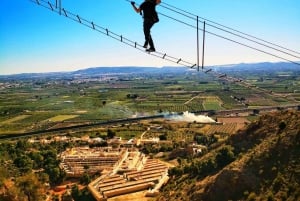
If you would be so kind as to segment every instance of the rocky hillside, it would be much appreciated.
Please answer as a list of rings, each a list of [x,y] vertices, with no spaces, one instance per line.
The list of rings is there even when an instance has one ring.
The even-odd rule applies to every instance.
[[[256,122],[251,124],[244,130],[230,137],[223,143],[218,144],[204,156],[190,159],[185,163],[180,163],[180,166],[170,170],[170,174],[172,178],[169,183],[165,186],[161,195],[157,200],[161,201],[170,200],[190,200],[194,201],[207,200],[213,201],[238,200],[300,200],[300,111],[282,111],[264,115]]]

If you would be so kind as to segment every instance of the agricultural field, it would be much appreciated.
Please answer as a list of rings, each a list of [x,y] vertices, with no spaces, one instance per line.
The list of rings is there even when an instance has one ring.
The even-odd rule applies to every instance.
[[[66,120],[72,119],[78,117],[78,115],[60,115],[56,116],[46,120],[46,121],[55,122],[62,122]]]
[[[208,77],[201,76],[201,74],[189,73],[167,74],[164,76],[155,73],[151,74],[132,75],[130,74],[108,75],[100,75],[94,77],[82,76],[72,77],[68,78],[64,77],[59,78],[51,77],[40,77],[0,80],[0,134],[20,133],[37,131],[96,122],[103,122],[111,120],[168,113],[197,112],[205,110],[212,110],[216,111],[223,110],[250,108],[254,108],[264,106],[269,106],[286,105],[293,101],[297,101],[297,94],[292,95],[294,98],[275,97],[247,89],[240,86],[224,82]],[[263,83],[258,76],[251,76],[248,81],[275,91],[280,92],[287,90],[289,93],[296,90],[297,81],[277,79],[265,79]],[[131,135],[124,132],[124,136],[129,136]],[[279,85],[273,86],[274,82]]]
[[[206,134],[210,135],[215,134],[234,134],[236,132],[237,124],[235,123],[227,123],[229,124],[217,125],[211,125],[209,129]]]
[[[215,96],[207,96],[202,99],[204,99],[203,104],[203,108],[206,110],[220,110],[225,109],[222,106],[223,102],[221,101],[219,97]]]
[[[8,119],[0,123],[4,125],[5,124],[10,124],[15,122],[20,121],[27,118],[31,116],[32,115],[21,115],[14,117],[10,119]]]
[[[248,82],[275,92],[282,96],[276,96],[253,89],[248,89],[238,85],[192,73],[148,73],[134,74],[119,73],[105,74],[89,74],[55,77],[38,77],[6,79],[0,79],[0,140],[3,140],[2,161],[5,161],[4,173],[8,171],[18,183],[21,171],[38,170],[30,176],[41,175],[41,179],[48,176],[51,186],[59,185],[65,178],[59,167],[59,161],[55,161],[58,153],[69,147],[84,146],[133,146],[125,142],[129,140],[133,142],[142,142],[136,147],[142,152],[152,157],[172,162],[178,166],[169,173],[193,172],[191,183],[195,182],[195,174],[200,175],[203,168],[208,167],[209,171],[214,171],[221,160],[216,160],[222,150],[232,151],[229,146],[224,146],[228,139],[234,139],[246,129],[255,128],[247,125],[252,121],[257,121],[252,125],[263,125],[264,119],[259,117],[271,106],[277,110],[284,110],[279,106],[298,103],[300,97],[297,91],[299,87],[299,78],[292,77],[285,80],[277,75],[267,74],[260,75],[256,74],[245,77]],[[150,201],[156,198],[143,198],[141,193],[112,198],[111,200],[144,200]],[[279,129],[284,128],[287,124],[281,120],[274,124],[274,117],[269,117],[272,129],[279,125]],[[18,139],[13,147],[11,142],[7,143],[2,139],[20,137],[27,137]],[[213,121],[199,122],[198,118],[200,114],[210,115],[205,117]],[[84,175],[80,180],[87,184],[91,178]],[[206,166],[211,156],[214,166]],[[88,197],[87,190],[82,188],[81,194]],[[120,136],[123,144],[113,139]],[[248,130],[246,137],[251,136],[253,130]],[[237,71],[237,77],[246,75]],[[159,142],[150,140],[154,138],[160,138]],[[288,111],[282,111],[286,118]],[[204,160],[197,161],[202,155]],[[191,116],[197,117],[190,120]],[[26,140],[29,135],[31,140]],[[240,138],[236,138],[239,142],[240,146]],[[72,187],[71,191],[77,190]],[[259,128],[258,133],[263,130]]]

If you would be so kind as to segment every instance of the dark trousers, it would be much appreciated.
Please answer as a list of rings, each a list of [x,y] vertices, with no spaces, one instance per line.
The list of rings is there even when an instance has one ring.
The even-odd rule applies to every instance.
[[[144,46],[147,46],[149,44],[151,49],[155,49],[154,46],[154,44],[150,33],[151,29],[154,24],[153,22],[146,19],[145,18],[143,25],[144,32],[145,38],[145,42]]]

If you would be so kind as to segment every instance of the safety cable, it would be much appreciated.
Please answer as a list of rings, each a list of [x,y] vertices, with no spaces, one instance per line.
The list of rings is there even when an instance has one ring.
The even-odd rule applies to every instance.
[[[184,60],[183,59],[168,55],[168,54],[156,51],[154,52],[147,52],[144,50],[142,45],[127,38],[121,35],[119,35],[111,31],[106,28],[100,26],[91,21],[89,21],[63,8],[62,9],[62,15],[72,20],[90,28],[101,33],[121,42],[143,52],[151,55],[168,61],[173,63],[182,65],[183,66],[192,68],[196,65],[192,63]],[[50,10],[59,14],[59,9],[56,9],[54,5],[48,1],[42,0],[28,0],[46,8]]]
[[[293,52],[299,54],[298,52],[291,50],[263,40],[258,38],[230,28],[217,23],[214,23],[220,26],[225,27],[221,28],[216,26],[209,23],[206,23],[206,25],[225,32],[241,38],[257,44],[265,47],[282,53],[296,58],[300,60],[300,57],[282,50],[270,46],[241,35],[240,35],[236,33],[232,32],[233,31],[237,32],[241,33],[248,36],[264,42]],[[300,63],[292,61],[292,60],[281,57],[274,54],[243,43],[215,33],[205,30],[205,32],[215,36],[235,43],[254,50],[267,54],[274,57],[279,58],[284,60],[295,64],[300,65]],[[178,22],[186,25],[192,28],[197,29],[197,27],[196,26],[169,16],[159,12],[157,12],[161,15],[168,18]],[[168,9],[197,21],[197,19],[198,18],[188,16],[173,9],[168,8]],[[188,12],[187,13],[194,16],[197,16]],[[232,30],[232,31],[228,31],[229,30],[223,29],[226,28]],[[204,23],[204,21],[202,21],[198,20],[199,22]],[[202,31],[204,30],[200,28],[199,28],[198,29]],[[199,17],[202,19],[206,20],[205,18]],[[162,7],[166,8],[168,7],[164,6]],[[181,10],[181,9],[174,7],[177,9]],[[213,22],[209,20],[208,20],[206,21]]]
[[[237,41],[220,35],[207,30],[205,30],[205,32],[209,34],[223,39],[240,45],[246,47],[260,52],[277,58],[284,60],[297,65],[300,65],[300,63],[285,58],[263,50],[257,48],[243,43]],[[186,25],[193,28],[197,29],[197,28],[197,27],[193,25],[182,21],[164,14],[162,13],[158,13],[161,15],[178,22]],[[202,31],[204,30],[202,28],[198,28],[201,32]],[[299,58],[298,56],[297,58]]]
[[[282,50],[269,46],[271,45],[293,52],[299,54],[298,52],[291,50],[266,41],[250,35],[222,25],[218,23],[213,22],[204,18],[200,17],[197,16],[188,12],[187,13],[190,15],[193,15],[193,17],[183,14],[186,13],[186,11],[180,12],[166,6],[162,5],[159,5],[162,7],[172,11],[176,13],[197,21],[197,18],[197,17],[204,20],[202,21],[198,20],[200,23],[204,23],[204,21],[206,22],[206,25],[225,32],[241,38],[249,41],[263,46],[274,50],[288,55],[294,57],[298,59],[300,59],[300,57]],[[254,39],[262,41],[266,43],[271,44],[269,45],[267,45],[249,38],[248,37],[254,38]],[[222,28],[218,27],[209,23],[206,21],[211,22],[219,26],[224,27]],[[195,26],[190,26],[193,28],[197,29],[197,27]],[[182,11],[182,10],[178,8],[174,7],[178,10]],[[181,21],[180,22],[187,25],[185,22]],[[164,3],[165,4],[169,6],[171,6],[171,5]],[[168,16],[164,15],[162,15],[166,17]],[[232,31],[225,30],[228,29]],[[231,32],[234,31],[238,33]],[[239,35],[242,34],[246,36]],[[172,18],[173,20],[176,18]],[[236,34],[239,33],[241,34]]]
[[[250,45],[248,45],[230,38],[205,30],[205,32],[212,35],[223,39],[237,44],[248,48],[274,57],[284,60],[297,65],[300,65],[300,63],[291,60],[266,51]],[[294,57],[300,59],[300,57],[291,54],[273,47],[264,44],[260,42],[255,41],[244,36],[239,35],[230,31],[226,30],[210,24],[207,24],[212,27],[228,33],[244,39],[255,43],[274,50]],[[191,24],[178,19],[162,13],[158,11],[158,14],[185,25],[195,29],[197,29],[197,26]],[[168,4],[161,2],[164,4],[186,13],[190,15],[195,16],[191,17],[169,8],[168,9],[185,16],[195,20],[197,20],[197,18],[195,18],[196,15],[192,14],[191,13],[175,7]],[[198,30],[203,31],[203,29],[199,28],[198,29]],[[130,0],[126,0],[124,1],[131,2]],[[204,23],[204,21],[200,21],[198,22]],[[140,5],[136,3],[136,5],[138,5],[139,6]]]
[[[155,57],[166,60],[173,63],[194,69],[196,69],[196,64],[186,61],[181,58],[177,58],[172,56],[170,56],[165,53],[157,52],[153,52],[149,53],[144,50],[142,45],[138,44],[138,43],[128,39],[126,37],[117,34],[105,28],[95,24],[93,21],[89,21],[79,16],[68,11],[63,8],[61,9],[57,8],[52,4],[48,1],[47,3],[45,0],[28,0],[34,3],[46,8],[54,12],[62,15],[68,18],[85,26],[114,39],[125,44],[143,52]],[[205,74],[209,74],[216,78],[220,80],[228,81],[228,82],[237,84],[244,87],[254,90],[270,94],[270,95],[275,96],[283,97],[283,95],[274,93],[265,89],[260,88],[254,85],[248,83],[238,78],[231,77],[225,74],[220,73],[215,71],[211,68],[204,67],[202,70]]]
[[[277,48],[275,48],[257,41],[250,39],[244,36],[242,36],[238,34],[234,33],[230,31],[228,31],[224,29],[217,27],[208,23],[205,24],[207,25],[220,30],[233,35],[239,37],[243,39],[245,39],[249,41],[260,45],[274,50],[285,54],[296,58],[300,59],[300,56],[297,56],[293,54],[287,52],[279,49]]]
[[[201,22],[206,21],[219,26],[227,29],[238,33],[249,37],[263,42],[280,48],[288,51],[293,52],[297,54],[300,54],[300,52],[298,52],[276,44],[257,37],[237,30],[221,24],[194,14],[185,10],[182,9],[169,4],[164,2],[161,2],[160,6],[167,9],[182,15],[187,17],[191,19],[197,20],[197,16],[200,19],[204,20],[199,22]],[[210,26],[212,24],[206,23]],[[188,16],[189,14],[191,16]],[[188,15],[186,15],[187,13]],[[192,16],[194,17],[191,17]]]

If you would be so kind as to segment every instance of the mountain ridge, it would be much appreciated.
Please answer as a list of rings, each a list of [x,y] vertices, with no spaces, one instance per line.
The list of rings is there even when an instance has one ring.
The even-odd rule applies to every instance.
[[[119,66],[117,67],[93,67],[72,71],[57,72],[35,73],[25,73],[6,75],[0,75],[0,78],[14,78],[49,77],[56,77],[54,76],[63,77],[70,77],[82,75],[86,75],[91,76],[91,75],[110,74],[132,74],[155,73],[167,73],[165,72],[180,73],[194,71],[196,72],[195,69],[187,68],[188,67],[174,66],[153,67],[133,66]],[[267,62],[263,62],[259,63],[251,63],[229,64],[224,65],[208,66],[204,69],[212,69],[220,71],[224,71],[233,70],[237,71],[262,70],[266,71],[275,70],[298,70],[297,66],[294,64],[286,62],[279,62],[275,63]]]

